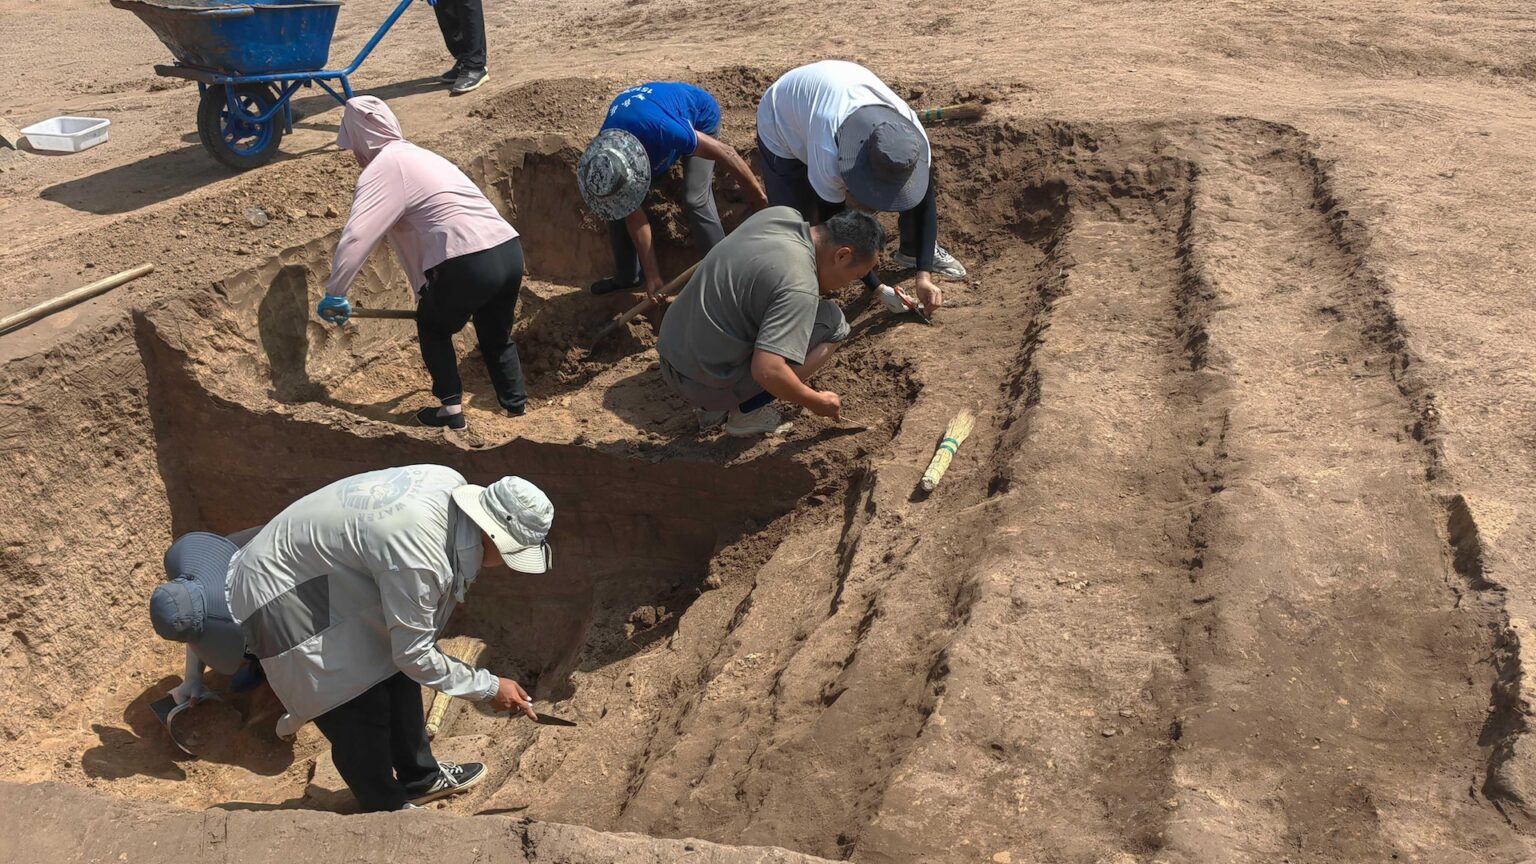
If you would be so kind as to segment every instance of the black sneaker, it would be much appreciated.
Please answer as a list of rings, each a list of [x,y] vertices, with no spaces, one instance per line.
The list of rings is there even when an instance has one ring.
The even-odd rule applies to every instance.
[[[436,428],[447,428],[457,430],[464,430],[468,423],[462,410],[458,413],[444,416],[438,414],[438,408],[428,407],[417,411],[416,418],[421,425]]]
[[[618,291],[633,291],[642,288],[642,282],[638,280],[628,285],[621,284],[612,277],[604,277],[591,284],[589,289],[592,294],[600,296]]]
[[[462,764],[444,761],[439,763],[440,775],[430,788],[421,795],[411,798],[408,803],[418,806],[465,791],[483,779],[487,773],[483,763],[470,763]]]
[[[439,80],[445,83],[451,84],[457,81],[463,71],[461,66],[457,61],[453,66],[439,76]]]
[[[455,96],[466,94],[478,88],[488,79],[488,71],[484,69],[479,70],[461,69],[460,74],[450,89],[450,94]]]

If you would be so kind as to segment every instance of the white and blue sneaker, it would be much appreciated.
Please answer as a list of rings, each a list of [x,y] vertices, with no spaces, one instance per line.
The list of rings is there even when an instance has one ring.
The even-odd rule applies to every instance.
[[[951,279],[963,279],[967,274],[966,268],[950,253],[936,243],[933,276]],[[916,263],[914,256],[905,255],[898,250],[892,256],[893,262],[901,268],[914,268]]]

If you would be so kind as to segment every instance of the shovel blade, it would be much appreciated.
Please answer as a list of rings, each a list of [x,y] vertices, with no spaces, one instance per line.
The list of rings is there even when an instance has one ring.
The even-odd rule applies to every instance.
[[[168,695],[151,703],[150,708],[152,712],[166,730],[173,743],[181,750],[189,755],[196,755],[183,738],[177,735],[174,721],[177,716],[192,705],[191,701],[180,705],[176,703],[174,697]]]

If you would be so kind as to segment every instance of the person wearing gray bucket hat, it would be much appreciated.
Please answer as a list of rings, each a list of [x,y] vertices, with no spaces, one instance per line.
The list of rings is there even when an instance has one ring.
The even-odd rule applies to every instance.
[[[942,293],[933,282],[934,274],[956,279],[966,275],[963,265],[937,243],[936,185],[931,163],[931,147],[917,114],[871,71],[853,62],[830,60],[800,66],[772,83],[760,101],[757,115],[759,152],[770,203],[795,207],[809,223],[820,223],[847,206],[899,213],[900,248],[893,258],[898,265],[915,269],[915,293],[925,312],[931,315],[942,303]],[[883,296],[895,296],[872,270],[862,281]]]
[[[344,477],[293,502],[262,529],[229,561],[228,608],[287,713],[278,721],[278,735],[290,736],[311,719],[331,743],[334,764],[364,811],[396,810],[463,791],[487,776],[484,763],[437,762],[426,737],[421,687],[535,718],[529,694],[515,681],[469,665],[440,651],[437,638],[483,567],[507,566],[522,574],[542,574],[553,570],[553,554],[546,539],[553,520],[553,504],[532,482],[509,476],[484,487],[468,483],[458,471],[439,465],[410,465]]]
[[[205,665],[224,675],[236,675],[248,661],[243,634],[231,617],[225,595],[225,583],[230,560],[238,549],[237,545],[224,537],[206,532],[193,532],[178,538],[164,555],[164,565],[168,580],[155,588],[151,595],[149,606],[152,628],[164,639],[186,644],[186,666],[182,684],[171,691],[177,704],[204,697],[203,674]]]
[[[722,116],[717,100],[705,90],[682,82],[650,82],[623,90],[612,100],[600,132],[591,142],[578,163],[578,180],[582,196],[593,213],[607,222],[614,258],[614,274],[591,285],[592,294],[641,288],[654,300],[664,281],[655,254],[651,225],[641,204],[654,181],[681,161],[685,190],[682,205],[689,221],[694,248],[703,256],[725,237],[712,189],[715,164],[719,161],[748,195],[755,210],[767,205],[767,196],[743,156],[716,138]]]

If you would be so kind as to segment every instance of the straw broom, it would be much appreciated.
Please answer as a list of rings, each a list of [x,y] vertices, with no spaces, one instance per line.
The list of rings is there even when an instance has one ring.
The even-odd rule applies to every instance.
[[[936,452],[922,477],[920,484],[923,491],[932,492],[945,474],[958,447],[964,442],[973,429],[975,420],[973,413],[967,409],[961,411],[950,421]]]
[[[481,639],[468,636],[456,636],[438,643],[439,650],[462,661],[471,666],[475,666],[487,647]],[[429,739],[435,738],[442,726],[449,706],[453,698],[441,692],[427,690],[432,694],[426,721],[426,732]]]

